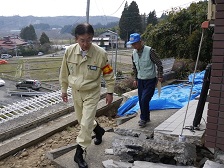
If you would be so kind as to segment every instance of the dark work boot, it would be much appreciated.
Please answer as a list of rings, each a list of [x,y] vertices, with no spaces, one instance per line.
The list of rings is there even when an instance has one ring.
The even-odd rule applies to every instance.
[[[102,140],[102,136],[104,135],[105,131],[102,127],[100,127],[98,123],[97,124],[93,131],[94,131],[94,132],[96,136],[95,141],[94,139],[94,144],[97,145],[101,144]]]
[[[87,164],[83,158],[83,153],[84,151],[80,145],[78,145],[76,151],[74,158],[74,161],[78,164],[79,168],[88,168],[88,165]]]

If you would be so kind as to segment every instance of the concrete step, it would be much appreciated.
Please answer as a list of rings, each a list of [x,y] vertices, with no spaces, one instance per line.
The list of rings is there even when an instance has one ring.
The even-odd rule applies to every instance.
[[[205,103],[205,105],[201,121],[200,128],[198,129],[194,129],[192,128],[195,115],[198,103],[198,100],[192,100],[189,102],[189,106],[185,105],[184,107],[180,109],[174,114],[162,123],[157,127],[155,128],[154,132],[154,136],[156,139],[177,141],[182,140],[178,138],[184,137],[184,141],[200,146],[204,145],[204,135],[206,127],[207,120],[208,102]]]

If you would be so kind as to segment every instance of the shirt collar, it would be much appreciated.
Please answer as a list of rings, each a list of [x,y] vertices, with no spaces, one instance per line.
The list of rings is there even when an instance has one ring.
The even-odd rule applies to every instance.
[[[144,48],[145,45],[144,44],[140,50],[137,50],[137,53],[140,54],[143,52]]]

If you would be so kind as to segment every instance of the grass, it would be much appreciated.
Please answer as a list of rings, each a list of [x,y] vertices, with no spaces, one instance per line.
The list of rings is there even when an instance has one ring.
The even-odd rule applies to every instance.
[[[24,79],[25,78],[36,79],[42,81],[53,81],[58,80],[59,73],[59,69],[61,65],[62,57],[50,58],[42,57],[40,58],[28,58],[16,59],[16,58],[8,60],[8,64],[1,64],[0,67],[0,76],[7,78],[15,78],[16,81],[20,78]]]
[[[39,80],[43,82],[53,81],[57,81],[59,76],[59,70],[61,65],[62,57],[60,56],[58,57],[41,57],[37,58],[37,57],[33,58],[29,57],[30,58],[21,58],[17,59],[17,58],[10,59],[8,60],[8,64],[0,64],[0,76],[4,78],[7,78],[17,80],[30,78],[31,79],[35,79]],[[122,71],[123,75],[130,76],[132,68],[132,65],[128,64],[122,63],[117,62],[117,71]]]

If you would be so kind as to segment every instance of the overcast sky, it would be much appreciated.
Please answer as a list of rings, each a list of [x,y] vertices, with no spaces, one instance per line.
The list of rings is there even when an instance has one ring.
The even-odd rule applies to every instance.
[[[5,0],[1,4],[0,16],[15,16],[13,15],[26,16],[30,15],[37,16],[86,16],[87,0]],[[151,11],[155,10],[159,18],[163,12],[171,10],[172,8],[179,7],[184,8],[189,6],[193,2],[198,2],[201,0],[135,0],[139,8],[140,14],[147,14]],[[120,17],[124,8],[125,2],[127,1],[129,6],[133,0],[90,0],[90,7],[89,16],[97,16],[102,15]]]

